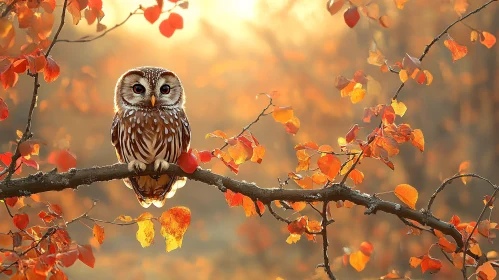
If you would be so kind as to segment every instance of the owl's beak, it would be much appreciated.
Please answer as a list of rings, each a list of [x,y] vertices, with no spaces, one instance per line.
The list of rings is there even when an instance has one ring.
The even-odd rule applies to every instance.
[[[154,107],[155,106],[156,98],[154,95],[152,95],[151,100],[152,107]]]

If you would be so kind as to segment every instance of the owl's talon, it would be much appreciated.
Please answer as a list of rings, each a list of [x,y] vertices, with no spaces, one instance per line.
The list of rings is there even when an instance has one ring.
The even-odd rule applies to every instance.
[[[154,163],[154,170],[159,173],[160,172],[165,171],[169,169],[169,164],[166,160],[162,159],[156,159]]]
[[[128,163],[128,170],[131,171],[135,171],[137,173],[141,172],[146,170],[146,164],[137,160],[132,160],[132,161]]]

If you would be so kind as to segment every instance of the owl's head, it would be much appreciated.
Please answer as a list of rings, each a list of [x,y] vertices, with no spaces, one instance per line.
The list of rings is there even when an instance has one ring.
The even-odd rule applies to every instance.
[[[180,80],[173,72],[163,68],[157,67],[151,67],[145,66],[132,69],[123,74],[118,80],[115,91],[115,111],[127,109],[143,109],[147,110],[164,109],[183,108],[185,101],[184,89]]]

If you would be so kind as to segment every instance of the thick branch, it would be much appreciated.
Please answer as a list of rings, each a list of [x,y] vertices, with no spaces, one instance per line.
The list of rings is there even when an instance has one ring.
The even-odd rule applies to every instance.
[[[176,165],[170,163],[170,169],[163,173],[173,175],[184,176],[190,179],[219,187],[221,183],[225,188],[242,194],[266,204],[276,200],[281,200],[294,202],[299,201],[311,202],[318,201],[332,201],[347,200],[367,208],[366,214],[373,214],[377,211],[381,211],[418,222],[422,224],[438,230],[452,237],[460,248],[464,246],[461,234],[454,226],[438,219],[429,213],[416,211],[397,203],[382,200],[369,194],[363,193],[340,184],[333,184],[329,188],[313,190],[292,190],[277,188],[264,189],[259,187],[255,184],[236,180],[200,168],[191,174],[185,173]],[[39,172],[27,177],[0,182],[0,199],[17,196],[24,196],[47,191],[60,191],[67,188],[77,189],[80,185],[87,185],[97,182],[124,178],[136,175],[135,171],[129,171],[126,164],[115,164],[106,166],[81,169],[73,169],[68,172],[62,173],[51,172],[45,173]],[[157,173],[153,171],[152,166],[148,166],[146,170],[138,175],[152,175]]]

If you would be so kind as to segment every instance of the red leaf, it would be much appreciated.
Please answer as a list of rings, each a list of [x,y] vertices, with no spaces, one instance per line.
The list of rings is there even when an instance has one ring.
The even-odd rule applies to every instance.
[[[193,173],[199,165],[198,164],[196,157],[193,155],[191,150],[187,151],[189,152],[182,152],[178,159],[177,163],[182,170],[187,173]]]
[[[18,80],[18,75],[14,70],[12,66],[0,74],[2,75],[0,76],[4,89],[7,89],[11,87],[15,86]]]
[[[175,29],[182,29],[183,27],[183,17],[180,15],[176,13],[171,13],[169,16],[168,21],[172,28],[173,27]]]
[[[25,229],[27,226],[29,222],[29,218],[27,214],[16,214],[13,218],[13,222],[16,227],[21,230]]]
[[[78,259],[78,255],[79,255],[77,250],[70,250],[66,252],[61,254],[57,254],[57,259],[59,259],[64,267],[69,267],[74,264],[74,262]]]
[[[211,151],[210,151],[204,150],[206,151],[201,151],[198,153],[199,157],[199,160],[204,163],[206,163],[210,161],[211,161],[212,155]]]
[[[360,18],[360,16],[357,7],[353,7],[355,6],[351,7],[345,11],[344,16],[345,23],[351,28],[352,28],[356,25]]]
[[[347,143],[350,143],[356,139],[356,136],[360,128],[359,127],[357,124],[355,124],[346,135],[346,139]]]
[[[62,150],[58,151],[54,151],[49,155],[48,160],[49,163],[56,165],[60,172],[65,172],[72,168],[76,168],[76,157],[68,150]]]
[[[4,102],[2,98],[0,98],[0,121],[2,121],[6,119],[9,115],[9,112],[8,107],[5,102]]]
[[[144,10],[144,16],[148,22],[149,21],[152,24],[158,20],[161,14],[161,9],[158,5],[154,5],[156,6],[149,7]]]
[[[57,79],[60,73],[60,68],[58,64],[53,60],[51,56],[49,56],[48,58],[47,56],[47,61],[44,70],[44,80],[48,83],[49,83]]]
[[[239,206],[243,205],[243,195],[239,193],[236,193],[230,190],[227,190],[225,193],[225,197],[227,202],[230,207]]]
[[[5,201],[8,206],[13,207],[14,207],[18,200],[18,197],[12,197],[10,198],[6,198]]]
[[[160,33],[164,36],[168,38],[170,38],[173,34],[175,32],[175,28],[173,28],[170,24],[168,19],[164,20],[163,20],[159,26]]]
[[[83,246],[77,245],[78,253],[78,257],[83,263],[92,268],[94,267],[95,262],[95,258],[93,254],[92,249],[90,245],[85,245]]]

